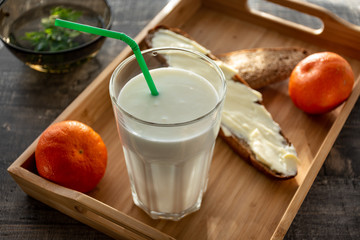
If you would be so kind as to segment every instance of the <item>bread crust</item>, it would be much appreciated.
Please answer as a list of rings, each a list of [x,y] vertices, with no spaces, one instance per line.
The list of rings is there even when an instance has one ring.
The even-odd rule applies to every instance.
[[[222,124],[219,132],[219,136],[230,146],[232,150],[236,153],[249,164],[254,167],[259,171],[268,176],[275,179],[282,180],[290,179],[296,176],[298,174],[292,175],[285,175],[274,171],[256,159],[256,155],[251,149],[248,143],[243,139],[237,136],[232,132],[233,131]],[[160,25],[150,30],[144,41],[146,48],[153,48],[152,39],[155,32],[159,29],[166,29],[174,32],[183,36],[187,38],[195,41],[192,37],[185,32],[180,29],[176,28],[167,27],[167,26]],[[233,80],[249,86],[249,84],[241,77],[237,74],[233,75]],[[215,55],[211,54],[206,55],[213,60],[220,61]],[[231,136],[226,136],[222,128],[226,128],[231,134]],[[286,144],[291,145],[290,141],[280,132],[286,142]],[[261,102],[257,102],[257,104],[262,104]]]
[[[267,166],[257,160],[255,155],[250,148],[249,144],[243,139],[238,137],[236,137],[232,132],[231,136],[226,136],[222,128],[220,128],[219,135],[231,148],[231,149],[239,155],[244,160],[250,165],[252,166],[267,176],[273,178],[280,180],[285,180],[290,179],[296,176],[297,175],[286,175],[276,172],[272,170]]]
[[[259,89],[273,83],[283,81],[289,78],[294,67],[304,58],[309,55],[308,51],[305,49],[297,47],[275,47],[271,48],[263,48],[245,49],[218,55],[216,56],[225,63],[238,71],[238,75],[242,78],[254,89]]]

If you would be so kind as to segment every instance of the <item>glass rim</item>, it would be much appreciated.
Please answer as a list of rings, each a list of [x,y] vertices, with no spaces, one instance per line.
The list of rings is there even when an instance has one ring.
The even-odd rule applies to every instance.
[[[114,87],[114,82],[116,77],[121,69],[125,66],[131,61],[135,60],[135,55],[133,54],[121,62],[116,68],[112,74],[110,79],[109,86],[109,91],[111,100],[114,106],[130,118],[142,124],[147,125],[158,127],[175,127],[187,125],[197,122],[205,118],[210,115],[221,105],[224,100],[226,91],[226,81],[225,76],[223,72],[217,64],[212,59],[205,55],[199,52],[194,51],[183,48],[175,47],[160,47],[156,48],[152,48],[145,50],[141,51],[142,56],[143,55],[150,52],[156,51],[160,51],[175,50],[185,52],[196,55],[201,58],[207,61],[211,65],[213,66],[215,71],[217,72],[221,79],[223,92],[219,97],[214,107],[206,113],[194,119],[182,122],[172,123],[160,123],[149,121],[144,120],[139,118],[128,112],[120,106],[117,102],[117,96],[115,96]]]

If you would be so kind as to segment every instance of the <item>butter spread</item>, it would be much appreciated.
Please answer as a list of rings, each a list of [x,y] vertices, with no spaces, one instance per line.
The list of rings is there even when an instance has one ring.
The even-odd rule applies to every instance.
[[[231,80],[237,71],[224,63],[220,61],[216,61],[219,66],[223,71],[227,81],[227,91],[222,115],[221,126],[222,130],[226,136],[234,135],[245,140],[249,145],[255,155],[256,159],[274,171],[287,176],[291,176],[297,174],[297,156],[296,151],[293,145],[289,145],[280,133],[280,127],[272,118],[271,114],[267,111],[263,105],[259,104],[262,100],[261,93],[241,83]],[[181,35],[165,29],[160,29],[156,31],[152,40],[153,47],[180,47],[206,54],[211,52],[199,44]],[[177,56],[167,60],[169,65],[175,67],[178,62],[181,62],[181,57]],[[200,66],[195,63],[187,63],[191,69],[196,72],[200,71]]]
[[[280,133],[280,127],[272,118],[270,113],[266,110],[264,106],[257,102],[261,100],[260,93],[240,83],[228,79],[227,84],[227,91],[221,120],[223,133],[227,136],[233,134],[245,140],[255,154],[257,159],[271,169],[279,173],[290,176],[296,174],[297,170],[297,155],[293,145],[288,145],[286,141]]]
[[[179,47],[184,48],[189,50],[193,50],[201,53],[206,54],[210,53],[210,51],[202,46],[196,42],[181,35],[169,30],[165,29],[159,29],[155,32],[153,40],[152,38],[152,44],[154,48],[159,47]]]

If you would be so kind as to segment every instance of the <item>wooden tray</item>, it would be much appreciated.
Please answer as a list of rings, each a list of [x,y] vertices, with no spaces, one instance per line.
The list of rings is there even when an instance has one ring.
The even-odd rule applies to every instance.
[[[273,2],[319,18],[323,21],[324,29],[313,29],[277,18],[248,8],[246,0],[205,0],[171,1],[135,39],[141,43],[149,29],[159,24],[182,28],[215,54],[234,50],[257,47],[298,46],[305,47],[311,52],[326,50],[337,52],[343,55],[351,63],[357,80],[350,98],[346,102],[330,113],[318,116],[310,116],[295,108],[287,94],[287,82],[278,83],[262,90],[265,105],[297,149],[301,162],[298,176],[294,179],[286,181],[278,181],[267,178],[242,161],[221,139],[217,140],[213,161],[210,172],[208,188],[200,210],[178,222],[151,219],[141,210],[133,204],[122,149],[117,133],[108,91],[108,82],[113,70],[132,51],[127,47],[55,121],[67,119],[76,119],[92,126],[103,138],[108,148],[109,158],[108,166],[105,176],[96,189],[86,195],[57,185],[42,178],[36,173],[34,154],[37,138],[28,148],[8,169],[9,173],[26,193],[56,209],[115,238],[146,239],[276,239],[283,238],[356,101],[360,92],[359,80],[360,68],[360,28],[343,21],[324,9],[307,3],[288,0],[270,0]]]

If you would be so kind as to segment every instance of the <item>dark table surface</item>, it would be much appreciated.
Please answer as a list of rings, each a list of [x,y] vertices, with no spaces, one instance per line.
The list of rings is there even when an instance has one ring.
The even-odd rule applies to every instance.
[[[26,195],[8,174],[6,170],[11,164],[28,146],[87,86],[121,51],[125,46],[122,42],[111,39],[107,39],[102,49],[96,57],[71,73],[54,75],[37,72],[29,68],[17,59],[0,43],[0,151],[1,155],[0,168],[0,239],[110,239],[109,237],[69,217]],[[335,143],[301,207],[284,239],[360,239],[360,104],[358,100]],[[124,32],[133,37],[167,4],[168,0],[111,0],[110,3],[113,8],[114,16],[113,30]],[[354,24],[360,25],[360,0],[311,0],[311,2],[321,5]],[[282,17],[303,23],[313,24],[311,19],[291,13],[283,8],[279,8],[255,0],[251,0],[251,6],[274,13]]]

